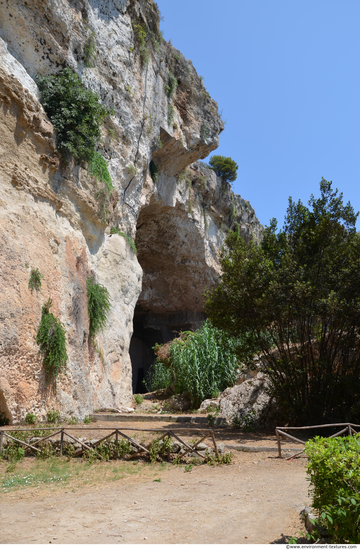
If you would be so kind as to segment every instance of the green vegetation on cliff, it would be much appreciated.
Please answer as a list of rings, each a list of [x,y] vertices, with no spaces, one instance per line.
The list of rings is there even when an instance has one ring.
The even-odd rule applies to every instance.
[[[52,301],[50,298],[42,308],[42,315],[40,324],[36,338],[36,342],[40,347],[40,351],[43,355],[43,362],[48,380],[52,378],[56,383],[56,379],[59,374],[65,371],[68,358],[66,350],[66,341],[65,336],[66,332],[63,325],[60,320],[49,311],[52,306]]]
[[[45,111],[52,123],[56,132],[58,150],[65,156],[73,156],[77,162],[83,161],[91,162],[96,146],[100,139],[101,135],[100,127],[104,120],[111,114],[111,110],[102,105],[97,94],[84,86],[79,76],[69,68],[65,68],[58,75],[44,76],[38,75],[36,79],[41,95],[41,102]]]

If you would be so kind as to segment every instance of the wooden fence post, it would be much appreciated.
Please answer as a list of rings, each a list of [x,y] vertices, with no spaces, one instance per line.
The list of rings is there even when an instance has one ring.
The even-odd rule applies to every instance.
[[[275,430],[276,434],[278,450],[278,457],[281,458],[282,458],[281,445],[279,433],[277,429]]]
[[[0,453],[2,452],[3,448],[3,435],[4,437],[3,431],[0,431]]]
[[[60,446],[60,456],[62,456],[63,452],[63,442],[64,434],[64,430],[62,427],[61,431]]]

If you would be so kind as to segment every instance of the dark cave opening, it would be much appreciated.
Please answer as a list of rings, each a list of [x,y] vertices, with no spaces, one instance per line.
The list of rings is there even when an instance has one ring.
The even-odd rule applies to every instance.
[[[196,314],[185,312],[175,314],[165,315],[159,314],[143,313],[140,308],[136,308],[135,311],[133,325],[133,335],[131,341],[129,350],[132,366],[132,388],[134,394],[145,393],[148,391],[143,381],[156,358],[153,348],[156,344],[164,344],[174,339],[181,331],[192,330],[196,330],[205,321],[205,314]]]
[[[137,258],[143,270],[142,289],[134,312],[133,325],[133,334],[130,345],[130,357],[132,365],[132,384],[133,394],[148,392],[143,382],[156,358],[153,348],[156,344],[164,344],[175,338],[180,331],[195,330],[201,326],[205,319],[203,304],[203,290],[212,283],[204,258],[204,240],[195,228],[193,220],[189,218],[188,211],[180,206],[172,207],[154,201],[141,209],[138,221],[135,242],[138,252]]]

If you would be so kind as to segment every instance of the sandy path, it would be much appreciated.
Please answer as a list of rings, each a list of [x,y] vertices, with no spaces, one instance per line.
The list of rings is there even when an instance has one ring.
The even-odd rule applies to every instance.
[[[152,481],[159,475],[150,474],[136,478],[123,479],[106,485],[99,480],[98,488],[82,488],[73,493],[68,489],[60,489],[51,495],[42,491],[36,492],[32,489],[1,495],[0,508],[0,543],[124,543],[128,544],[145,543],[223,543],[257,544],[273,542],[283,534],[290,535],[301,528],[297,514],[302,506],[309,501],[307,494],[308,486],[305,476],[306,460],[302,458],[290,461],[279,460],[265,452],[259,453],[235,453],[235,455],[234,464],[214,467],[206,465],[194,467],[190,473],[184,471],[184,467],[170,466],[160,474],[161,482]]]

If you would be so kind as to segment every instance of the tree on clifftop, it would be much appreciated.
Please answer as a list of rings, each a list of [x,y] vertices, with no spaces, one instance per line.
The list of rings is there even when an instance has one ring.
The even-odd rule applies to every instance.
[[[230,233],[221,257],[223,275],[221,284],[208,295],[206,311],[214,326],[224,329],[229,335],[239,337],[262,354],[263,370],[269,376],[271,391],[283,416],[290,422],[359,421],[360,411],[360,238],[355,229],[357,216],[350,204],[343,206],[342,195],[332,190],[331,183],[323,179],[320,183],[320,199],[311,196],[308,207],[290,200],[283,229],[278,232],[275,218],[266,229],[261,245],[246,242],[235,233]]]
[[[232,182],[236,180],[237,174],[238,166],[234,160],[229,157],[226,157],[218,155],[213,155],[210,159],[209,163],[209,167],[214,170],[217,175],[223,179],[228,182]]]

